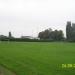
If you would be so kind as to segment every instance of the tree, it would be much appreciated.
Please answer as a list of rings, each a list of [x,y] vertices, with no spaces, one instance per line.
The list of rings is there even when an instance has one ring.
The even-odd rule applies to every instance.
[[[59,30],[59,35],[58,33],[59,40],[64,39],[64,35],[62,30]]]
[[[72,23],[72,34],[71,32],[72,37],[71,37],[73,42],[74,40],[75,42],[75,23]]]
[[[45,39],[49,39],[49,37],[50,33],[48,29],[46,29],[43,34],[43,38]]]
[[[66,34],[67,40],[72,40],[72,30],[71,23],[72,22],[68,21],[66,27]]]
[[[64,37],[62,30],[57,31],[59,30],[52,31],[52,29],[50,28],[48,29],[47,29],[43,31],[38,34],[38,37],[41,39],[48,40],[46,39],[51,40],[62,40]]]
[[[61,30],[57,31],[59,30],[56,30],[52,32],[52,39],[55,40],[62,40],[64,37],[63,31]]]
[[[39,32],[38,37],[41,39],[43,39],[43,31],[41,32]]]

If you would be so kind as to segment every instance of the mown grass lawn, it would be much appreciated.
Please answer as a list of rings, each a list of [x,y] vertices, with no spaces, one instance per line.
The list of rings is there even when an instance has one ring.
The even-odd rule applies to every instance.
[[[62,68],[62,64],[75,64],[75,43],[71,43],[57,42],[0,42],[0,65],[6,68],[15,73],[17,74],[15,75],[75,75],[75,70],[74,66],[69,68],[67,66],[66,68]]]

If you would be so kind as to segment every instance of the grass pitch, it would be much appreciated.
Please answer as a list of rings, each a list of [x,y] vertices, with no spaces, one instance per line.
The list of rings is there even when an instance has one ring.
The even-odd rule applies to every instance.
[[[23,42],[25,43],[21,42],[0,42],[0,65],[15,73],[17,75],[75,75],[75,43],[70,43],[54,42],[56,43],[52,42],[54,43],[44,42],[45,43],[39,42]]]

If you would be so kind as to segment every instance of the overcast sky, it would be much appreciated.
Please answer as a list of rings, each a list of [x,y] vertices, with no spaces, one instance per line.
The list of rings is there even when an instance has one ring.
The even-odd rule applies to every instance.
[[[8,35],[8,32],[11,31],[13,35],[13,36],[18,37],[22,36],[22,35],[26,36],[30,35],[28,36],[37,36],[37,32],[38,34],[39,32],[48,28],[52,28],[53,30],[56,29],[60,30],[60,29],[64,31],[65,33],[66,23],[68,21],[70,21],[75,22],[75,0],[0,0],[0,36],[1,34]]]

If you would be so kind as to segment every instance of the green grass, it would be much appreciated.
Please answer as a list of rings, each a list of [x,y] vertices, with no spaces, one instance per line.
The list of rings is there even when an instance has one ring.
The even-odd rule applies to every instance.
[[[11,70],[11,71],[16,73],[16,75],[75,75],[75,68],[71,67],[73,68],[62,68],[62,64],[75,64],[75,43],[67,43],[57,42],[51,43],[47,42],[41,43],[43,42],[24,42],[26,43],[20,42],[0,42],[0,65],[1,65],[10,70]]]

